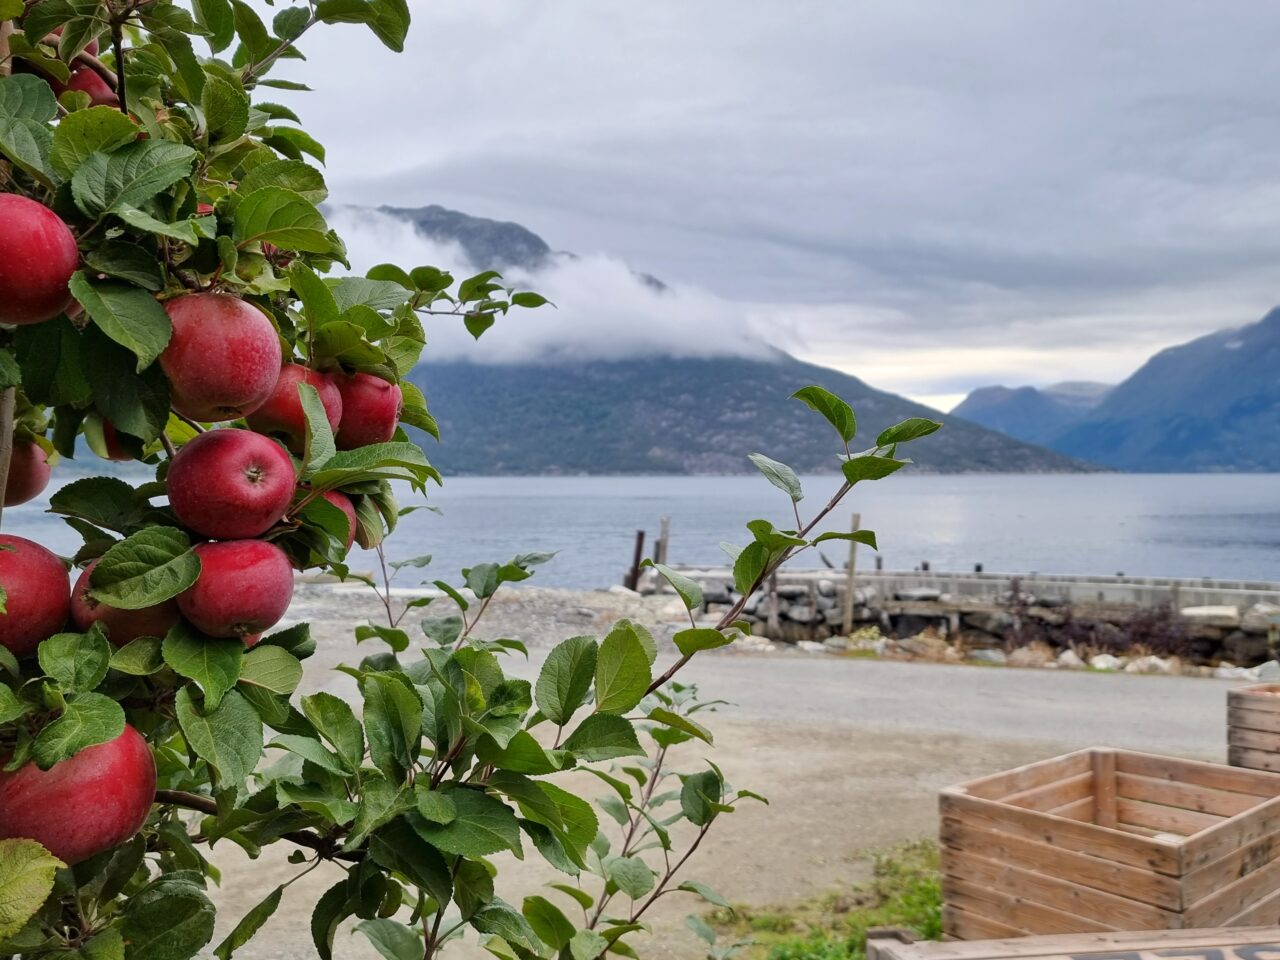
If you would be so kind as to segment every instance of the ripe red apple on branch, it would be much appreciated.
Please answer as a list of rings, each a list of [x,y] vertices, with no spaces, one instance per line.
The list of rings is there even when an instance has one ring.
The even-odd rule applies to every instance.
[[[66,622],[70,603],[69,577],[63,562],[43,546],[27,539],[0,533],[0,586],[5,592],[5,614],[0,617],[0,644],[20,658],[34,653],[40,642],[61,629]]]
[[[198,435],[182,447],[172,461],[167,478],[170,504],[180,522],[204,537],[221,540],[245,539],[262,534],[283,517],[292,499],[296,486],[294,464],[288,453],[275,441],[253,431],[227,428],[212,430]]]
[[[351,376],[337,375],[335,381],[342,399],[341,418],[335,438],[337,448],[345,450],[390,441],[394,435],[403,405],[402,391],[398,385],[366,373],[357,373]]]
[[[117,646],[123,646],[142,636],[163,637],[180,620],[180,613],[175,600],[168,600],[154,606],[135,610],[117,609],[90,596],[90,577],[99,560],[94,560],[81,573],[72,591],[70,612],[72,621],[79,631],[86,632],[97,622],[107,630],[108,639]]]
[[[348,531],[344,547],[349,551],[354,542],[357,528],[357,515],[352,501],[344,492],[334,490],[323,493],[323,499],[337,507],[346,515],[348,522]]]
[[[67,285],[80,262],[75,238],[68,227],[52,210],[33,200],[11,193],[0,193],[0,323],[23,325],[38,323],[58,316],[74,302]]]
[[[271,543],[258,540],[234,540],[199,544],[193,550],[201,562],[201,572],[195,584],[179,595],[177,601],[180,611],[200,631],[214,637],[249,637],[273,627],[287,612],[293,593],[293,571],[285,552]]]
[[[246,418],[248,425],[255,431],[280,438],[292,452],[301,453],[304,447],[306,423],[298,388],[299,383],[306,383],[315,388],[323,405],[331,430],[338,430],[344,404],[339,389],[328,374],[314,371],[301,364],[286,361],[281,367],[278,379],[268,399]]]
[[[112,741],[90,747],[44,771],[31,762],[12,772],[0,772],[0,839],[21,838],[35,840],[68,865],[74,865],[121,844],[138,833],[146,822],[155,797],[157,774],[152,754],[144,738],[132,727],[126,726],[122,734]]]
[[[172,407],[186,417],[203,422],[219,422],[243,417],[260,407],[270,396],[279,376],[282,354],[278,333],[266,315],[250,304],[232,295],[213,293],[195,293],[168,300],[164,306],[172,324],[172,337],[158,360],[172,387]]]
[[[12,449],[8,475],[5,484],[3,502],[5,506],[13,506],[28,502],[41,494],[47,487],[51,478],[51,466],[48,462],[48,455],[40,445],[33,441],[15,441]]]

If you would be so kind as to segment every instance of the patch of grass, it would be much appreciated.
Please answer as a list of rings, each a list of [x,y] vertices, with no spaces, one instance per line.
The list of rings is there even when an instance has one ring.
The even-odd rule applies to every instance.
[[[911,842],[872,857],[873,880],[850,890],[834,892],[815,902],[784,908],[741,908],[717,911],[708,919],[717,930],[754,941],[747,954],[755,960],[864,960],[867,930],[879,926],[899,926],[913,929],[923,939],[940,939],[942,897],[938,846],[931,839]]]

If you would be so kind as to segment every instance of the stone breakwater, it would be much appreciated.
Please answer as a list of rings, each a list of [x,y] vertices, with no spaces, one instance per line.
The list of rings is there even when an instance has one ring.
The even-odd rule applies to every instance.
[[[897,644],[921,635],[939,641],[965,660],[978,651],[994,651],[1007,656],[1022,648],[1036,648],[1049,661],[1068,650],[1085,665],[1094,656],[1125,658],[1126,665],[1147,656],[1174,657],[1190,665],[1250,666],[1272,658],[1280,641],[1280,583],[1140,578],[870,571],[855,578],[850,609],[845,611],[849,582],[843,570],[785,572],[744,605],[741,616],[753,625],[753,633],[784,644],[814,644],[869,628]],[[681,568],[681,572],[703,585],[705,614],[714,615],[730,608],[739,598],[728,569]],[[670,588],[650,572],[639,585],[643,593],[662,593]],[[975,657],[997,660],[996,652]]]

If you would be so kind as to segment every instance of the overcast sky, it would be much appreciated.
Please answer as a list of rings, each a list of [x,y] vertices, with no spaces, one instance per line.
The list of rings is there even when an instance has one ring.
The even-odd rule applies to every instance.
[[[1280,297],[1280,6],[1257,2],[986,2],[678,0],[410,0],[416,17],[405,55],[393,55],[358,26],[319,28],[302,42],[310,60],[284,69],[318,91],[291,101],[329,149],[328,177],[338,202],[447,205],[473,214],[520,221],[558,248],[592,256],[615,274],[624,262],[678,286],[669,303],[653,297],[642,309],[670,313],[654,327],[677,337],[688,306],[688,338],[733,340],[735,327],[880,386],[946,406],[973,386],[1123,378],[1157,348],[1261,317]],[[584,282],[583,308],[574,310],[572,277],[560,277],[556,289],[564,314],[546,326],[549,337],[598,339],[610,326],[645,324],[632,303],[612,312],[600,296],[629,297],[626,283]]]

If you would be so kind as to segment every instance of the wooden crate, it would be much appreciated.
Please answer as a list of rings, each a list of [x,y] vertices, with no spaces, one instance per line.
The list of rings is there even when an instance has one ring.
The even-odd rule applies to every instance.
[[[895,937],[874,929],[868,935],[867,960],[1167,960],[1172,957],[1187,960],[1266,960],[1280,955],[1280,926],[1246,928],[1155,931],[1097,934],[1072,934],[961,942],[915,942],[895,931]]]
[[[1108,749],[1092,749],[1040,762],[943,790],[940,800],[945,933],[961,941],[1030,935],[1280,924],[1280,774]]]
[[[1263,684],[1228,690],[1228,757],[1230,765],[1257,770],[1280,772],[1280,684]]]

